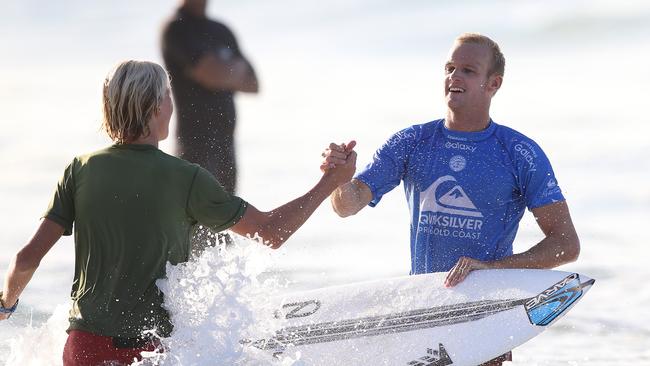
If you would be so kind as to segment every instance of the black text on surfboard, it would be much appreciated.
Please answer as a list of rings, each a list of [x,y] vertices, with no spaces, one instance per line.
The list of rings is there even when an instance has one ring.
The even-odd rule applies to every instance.
[[[285,312],[286,312],[285,319],[304,317],[312,315],[318,311],[321,306],[321,302],[318,300],[309,300],[307,301],[284,304],[282,307]],[[276,316],[280,317],[279,314],[276,314]]]
[[[408,366],[441,366],[452,365],[453,361],[445,349],[442,343],[439,344],[439,349],[435,350],[430,348],[427,349],[427,355],[422,357],[418,359],[407,363]]]

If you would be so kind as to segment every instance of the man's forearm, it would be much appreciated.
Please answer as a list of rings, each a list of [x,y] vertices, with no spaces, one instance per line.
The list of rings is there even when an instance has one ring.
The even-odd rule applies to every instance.
[[[204,87],[211,90],[224,90],[250,92],[254,93],[258,91],[258,84],[256,76],[250,64],[244,59],[240,57],[225,61],[220,59],[214,55],[207,55],[200,60],[190,73],[192,79]]]
[[[283,241],[300,228],[332,191],[335,186],[330,182],[322,178],[317,184],[304,195],[277,208],[269,213],[270,217],[269,226],[275,228]]]
[[[58,240],[64,232],[64,228],[55,222],[45,218],[41,223],[34,236],[14,257],[6,274],[3,291],[3,296],[2,300],[5,306],[12,306],[16,301],[33,276],[41,261],[44,256]]]
[[[247,69],[243,78],[237,90],[242,92],[251,93],[259,93],[259,84],[256,73],[253,68],[248,61],[244,59],[247,66]]]
[[[490,262],[491,268],[517,268],[548,269],[553,268],[577,260],[579,253],[579,242],[577,237],[569,238],[551,236],[546,238],[528,250],[496,261]]]
[[[225,66],[228,71],[220,73],[220,76],[216,76],[214,80],[215,88],[248,93],[257,93],[259,89],[258,81],[255,73],[249,62],[243,58],[235,58]]]
[[[22,264],[19,253],[13,259],[6,274],[3,291],[2,301],[5,307],[10,307],[15,304],[22,292],[29,282],[39,265],[31,265]]]
[[[267,213],[267,219],[263,229],[260,234],[264,240],[269,242],[272,247],[278,247],[288,239],[292,234],[298,230],[337,186],[336,182],[328,179],[324,175],[314,187],[305,194]]]

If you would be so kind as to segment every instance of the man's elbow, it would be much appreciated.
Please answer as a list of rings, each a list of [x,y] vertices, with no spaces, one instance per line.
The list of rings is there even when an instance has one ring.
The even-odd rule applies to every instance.
[[[40,264],[40,259],[35,256],[26,249],[23,249],[17,253],[15,257],[15,270],[22,273],[27,272],[31,272],[35,270]]]
[[[277,227],[277,224],[271,223],[266,224],[259,228],[260,230],[255,234],[260,238],[260,242],[264,245],[272,249],[279,249],[289,238],[292,234],[291,232],[287,232]]]
[[[348,217],[354,214],[352,212],[344,210],[341,208],[334,205],[333,206],[333,210],[339,217],[344,218]]]
[[[280,248],[288,239],[290,235],[282,235],[279,233],[274,233],[274,234],[263,237],[263,243],[270,248],[275,250]]]
[[[257,81],[258,80],[251,80],[243,84],[241,91],[247,93],[255,94],[259,93],[259,85]]]
[[[335,213],[336,212],[338,216],[342,218],[346,218],[354,215],[360,211],[358,210],[352,209],[348,209],[334,208]]]
[[[341,218],[345,218],[354,215],[359,212],[361,208],[353,207],[350,205],[345,205],[340,197],[334,197],[331,201],[333,211]]]
[[[578,259],[580,252],[580,242],[577,236],[573,238],[568,239],[561,253],[563,258],[566,263],[574,262]]]
[[[578,258],[581,250],[579,238],[578,240],[577,236],[572,246],[572,258],[571,256],[572,261],[576,261]]]

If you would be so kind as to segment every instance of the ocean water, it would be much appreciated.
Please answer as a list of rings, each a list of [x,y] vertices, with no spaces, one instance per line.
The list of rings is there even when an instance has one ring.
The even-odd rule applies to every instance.
[[[307,191],[319,177],[320,152],[330,141],[358,140],[359,166],[363,166],[386,137],[405,126],[443,117],[442,68],[453,37],[468,30],[484,33],[499,41],[507,61],[504,85],[492,103],[492,118],[532,137],[543,147],[550,158],[569,204],[582,244],[581,259],[560,269],[584,273],[598,282],[575,309],[545,333],[516,349],[514,365],[650,365],[650,288],[644,281],[650,277],[647,224],[650,220],[650,117],[643,111],[649,97],[650,7],[645,1],[477,1],[311,1],[281,0],[270,2],[249,0],[235,2],[211,1],[208,14],[231,26],[260,76],[260,95],[238,95],[239,194],[260,209],[271,209]],[[100,129],[100,85],[111,66],[124,58],[161,60],[158,48],[159,26],[175,7],[176,1],[73,1],[49,2],[0,0],[4,10],[0,23],[0,186],[2,247],[0,273],[4,272],[12,256],[32,236],[60,173],[73,156],[103,147],[109,142]],[[242,353],[225,334],[245,334],[264,310],[251,305],[264,291],[290,291],[407,274],[409,270],[408,211],[399,187],[373,209],[367,208],[353,218],[339,219],[326,202],[280,250],[272,251],[242,242],[239,256],[215,257],[216,266],[198,261],[190,274],[188,268],[171,269],[170,278],[186,277],[206,306],[203,321],[181,311],[175,314],[184,336],[173,341],[183,344],[200,332],[207,341],[204,354],[248,364],[265,363],[256,356]],[[65,237],[48,253],[21,299],[20,311],[1,325],[0,360],[10,365],[57,365],[65,338],[65,316],[73,270],[73,242]],[[523,251],[542,237],[530,214],[525,215],[515,244],[515,251]],[[191,365],[215,364],[190,353],[198,349],[177,347],[164,362]],[[239,321],[230,323],[222,318],[225,304]],[[173,135],[161,148],[173,153]],[[182,293],[184,288],[166,284],[168,291]],[[181,302],[197,299],[178,297]]]

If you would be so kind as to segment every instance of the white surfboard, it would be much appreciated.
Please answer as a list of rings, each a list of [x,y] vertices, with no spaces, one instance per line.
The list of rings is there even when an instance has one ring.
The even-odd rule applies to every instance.
[[[589,289],[594,280],[576,273],[546,270],[511,270],[475,270],[460,284],[453,288],[444,288],[445,273],[410,276],[325,288],[283,296],[276,316],[286,320],[285,325],[270,338],[248,340],[244,343],[275,355],[295,355],[300,351],[300,360],[307,365],[403,365],[416,366],[477,365],[503,354],[537,335],[567,312]]]

